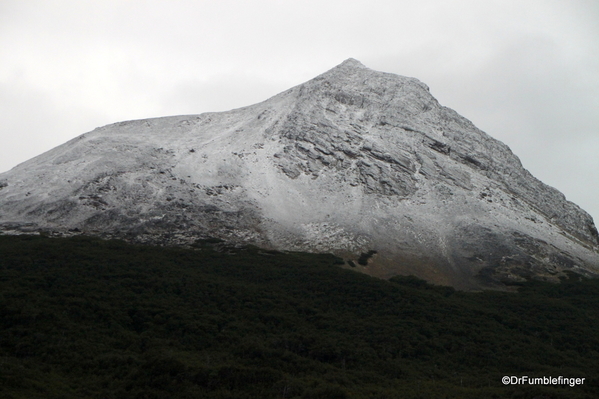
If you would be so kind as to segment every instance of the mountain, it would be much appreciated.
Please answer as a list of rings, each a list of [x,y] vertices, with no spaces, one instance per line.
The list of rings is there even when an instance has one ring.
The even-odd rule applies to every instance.
[[[42,230],[61,234],[84,233],[154,243],[185,245],[210,236],[235,244],[252,244],[277,250],[332,252],[348,261],[346,266],[384,279],[399,274],[413,274],[432,282],[467,289],[498,287],[532,278],[555,280],[568,270],[593,277],[599,273],[599,235],[591,217],[559,192],[533,177],[506,145],[488,136],[454,111],[438,104],[426,85],[416,79],[371,70],[351,58],[318,77],[283,92],[259,104],[219,113],[168,117],[122,122],[95,129],[0,175],[0,227],[6,234]]]

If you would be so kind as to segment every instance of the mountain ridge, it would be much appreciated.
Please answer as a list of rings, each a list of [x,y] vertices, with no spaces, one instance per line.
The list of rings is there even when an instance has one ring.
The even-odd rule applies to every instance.
[[[599,273],[599,237],[591,217],[557,191],[533,177],[506,145],[488,136],[454,111],[439,104],[425,84],[416,79],[372,70],[352,58],[307,82],[291,88],[260,103],[225,112],[166,117],[121,122],[98,128],[0,175],[0,225],[4,231],[47,229],[67,234],[70,230],[156,242],[187,244],[209,235],[235,243],[248,243],[276,249],[333,252],[355,262],[361,252],[377,251],[366,265],[356,267],[365,273],[387,278],[397,274],[414,274],[430,281],[468,289],[486,285],[497,286],[533,276],[556,280],[565,269],[592,275]]]

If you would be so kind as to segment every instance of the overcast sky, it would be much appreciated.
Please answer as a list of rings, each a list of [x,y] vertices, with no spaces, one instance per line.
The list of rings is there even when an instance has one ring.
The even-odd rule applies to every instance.
[[[509,145],[529,171],[593,215],[599,223],[599,0],[415,0],[248,0],[244,1],[128,0],[0,0],[0,173],[94,128],[122,120],[226,110],[255,103],[305,81],[352,57],[373,69],[416,77],[430,86],[432,94],[444,105],[454,109],[487,133]]]

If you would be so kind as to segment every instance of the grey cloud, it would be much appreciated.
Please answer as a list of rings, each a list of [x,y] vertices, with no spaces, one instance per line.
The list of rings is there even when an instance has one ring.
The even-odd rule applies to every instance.
[[[260,102],[288,88],[280,84],[275,84],[257,77],[238,74],[223,74],[204,81],[184,80],[171,87],[163,95],[162,108],[167,114],[180,113],[196,113],[226,111]]]
[[[104,116],[82,106],[74,107],[70,106],[66,107],[55,99],[52,94],[15,81],[7,83],[0,82],[0,119],[2,123],[0,129],[0,173],[5,171],[66,141],[97,126],[103,121]]]
[[[564,192],[568,197],[599,219],[599,203],[596,191],[599,169],[592,155],[599,153],[597,138],[599,134],[599,57],[599,7],[595,1],[575,0],[568,2],[526,2],[511,0],[500,2],[422,0],[421,2],[372,0],[284,2],[261,0],[249,3],[226,0],[215,2],[114,1],[89,3],[77,1],[0,1],[0,116],[4,119],[0,131],[0,170],[5,170],[26,159],[97,126],[122,120],[177,114],[225,110],[255,103],[311,78],[352,56],[371,68],[420,78],[440,101],[470,119],[483,130],[509,145],[533,174]],[[14,81],[13,74],[22,71],[21,81]]]

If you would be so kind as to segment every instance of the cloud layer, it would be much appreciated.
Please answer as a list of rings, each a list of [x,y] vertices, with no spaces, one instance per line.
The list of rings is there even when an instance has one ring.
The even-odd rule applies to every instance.
[[[106,0],[99,2],[44,0],[33,1],[4,0],[0,8],[0,172],[96,127],[121,120],[210,111],[222,111],[258,102],[324,72],[349,57],[357,58],[370,68],[415,77],[427,83],[441,103],[458,111],[492,136],[508,144],[535,176],[565,193],[568,198],[599,219],[599,56],[599,7],[595,1],[501,1],[445,0],[401,1],[366,0],[326,1],[196,1]]]

